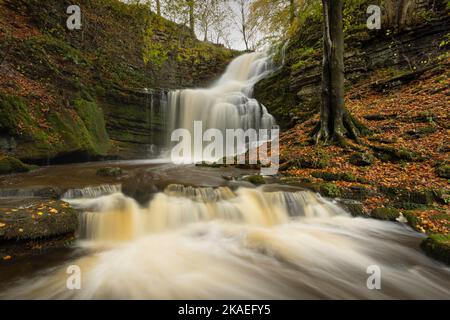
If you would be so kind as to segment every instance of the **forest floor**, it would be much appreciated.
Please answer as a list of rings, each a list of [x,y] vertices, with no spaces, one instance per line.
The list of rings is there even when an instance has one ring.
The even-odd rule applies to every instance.
[[[346,95],[346,105],[350,112],[372,132],[363,137],[358,144],[349,142],[348,146],[343,147],[332,145],[318,147],[311,143],[311,132],[318,122],[319,115],[283,133],[280,138],[280,158],[283,180],[290,182],[300,181],[308,184],[326,196],[351,198],[361,201],[360,214],[388,220],[394,220],[403,214],[412,227],[423,233],[446,235],[446,242],[450,249],[450,189],[449,185],[450,173],[449,141],[450,137],[449,105],[450,95],[450,64],[448,60],[438,67],[418,74],[414,72],[390,78],[381,72],[376,73],[351,88]]]

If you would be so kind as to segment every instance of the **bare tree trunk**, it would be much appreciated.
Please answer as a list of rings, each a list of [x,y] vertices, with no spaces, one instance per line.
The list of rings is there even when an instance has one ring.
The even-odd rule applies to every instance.
[[[290,24],[292,25],[294,23],[296,16],[296,5],[295,1],[297,0],[290,0]]]
[[[159,16],[161,16],[161,5],[160,0],[156,0],[156,4],[157,14]]]
[[[192,34],[195,35],[195,17],[194,12],[195,0],[187,0],[188,5],[189,9],[189,26]]]
[[[245,3],[241,1],[240,5],[241,15],[242,30],[243,40],[244,42],[246,47],[246,51],[249,51],[249,48],[247,36],[247,26],[245,10]]]
[[[324,25],[323,30],[323,49],[324,53],[323,60],[322,89],[322,99],[320,124],[317,131],[314,136],[315,143],[332,141],[341,142],[346,135],[354,139],[358,138],[360,124],[349,114],[344,105],[344,45],[343,22],[343,0],[322,0],[323,4]]]

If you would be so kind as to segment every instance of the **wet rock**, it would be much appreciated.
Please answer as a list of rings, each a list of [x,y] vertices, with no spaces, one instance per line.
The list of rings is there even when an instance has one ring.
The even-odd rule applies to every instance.
[[[100,176],[107,177],[117,177],[123,174],[123,172],[121,168],[115,167],[106,167],[98,170],[96,174]]]
[[[331,198],[336,198],[340,196],[341,194],[341,189],[334,184],[332,183],[322,183],[318,184],[313,184],[311,187],[312,190],[322,195],[323,196]]]
[[[266,182],[263,176],[259,175],[252,175],[254,176],[250,176],[243,179],[255,185],[259,185],[266,184]]]
[[[362,203],[358,201],[351,200],[345,199],[339,199],[339,203],[342,204],[349,213],[354,217],[367,217],[367,215],[364,211],[364,207]]]
[[[435,259],[443,262],[450,265],[450,235],[440,235],[436,234],[434,235],[430,235],[430,237],[426,239],[421,243],[421,247],[427,255]]]
[[[1,157],[0,155],[0,175],[5,174],[17,173],[24,172],[28,172],[34,169],[36,169],[36,166],[28,165],[17,159],[13,157],[5,156],[7,157]]]
[[[396,219],[400,217],[400,212],[398,209],[394,208],[375,208],[371,213],[371,217],[377,219],[381,220],[396,221]]]
[[[59,188],[55,187],[41,187],[43,188],[36,189],[34,192],[35,196],[40,198],[53,199],[58,199],[62,196],[64,192]]]
[[[77,230],[78,224],[78,213],[66,202],[54,200],[24,200],[22,199],[19,206],[8,206],[2,205],[0,208],[0,242],[10,240],[32,240],[49,238],[63,235],[72,234]]]

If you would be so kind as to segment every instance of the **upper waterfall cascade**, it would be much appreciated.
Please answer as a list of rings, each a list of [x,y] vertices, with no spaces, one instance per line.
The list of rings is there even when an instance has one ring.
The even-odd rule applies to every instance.
[[[271,72],[270,63],[270,58],[265,52],[243,54],[232,61],[221,78],[210,87],[205,89],[190,89],[173,91],[169,93],[168,102],[168,122],[169,135],[173,130],[182,128],[194,133],[194,121],[202,121],[203,130],[214,128],[223,132],[227,129],[271,129],[275,124],[275,120],[268,112],[266,107],[253,98],[253,88],[256,83]]]

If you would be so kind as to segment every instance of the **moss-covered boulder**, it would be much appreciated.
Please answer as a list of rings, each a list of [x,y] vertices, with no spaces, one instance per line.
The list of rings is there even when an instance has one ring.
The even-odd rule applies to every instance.
[[[359,152],[354,154],[349,158],[349,162],[354,165],[357,166],[368,166],[372,165],[375,160],[375,158],[372,154],[365,152]]]
[[[398,162],[402,161],[415,162],[423,161],[425,159],[418,154],[412,151],[408,150],[404,148],[389,147],[379,145],[381,146],[372,146],[372,148],[375,152],[376,157],[383,161],[388,162]]]
[[[405,188],[397,187],[393,187],[381,186],[379,190],[396,204],[396,206],[408,209],[409,208],[413,209],[417,205],[425,206],[432,205],[436,200],[435,194],[435,190],[431,189],[425,189],[409,190]]]
[[[450,234],[445,235],[435,234],[431,235],[421,243],[421,247],[427,255],[435,259],[443,262],[450,265]]]
[[[339,187],[332,183],[321,183],[317,184],[313,184],[311,187],[312,190],[316,192],[321,194],[323,196],[331,198],[336,198],[340,196],[341,196],[341,191]]]
[[[447,179],[450,179],[450,163],[445,163],[438,165],[436,168],[436,173],[439,177]]]
[[[356,182],[359,180],[358,179],[354,174],[346,172],[340,173],[320,172],[315,172],[311,174],[313,177],[322,179],[325,181],[341,181],[352,182]]]
[[[323,169],[329,166],[331,159],[330,155],[324,151],[320,149],[316,149],[310,154],[304,155],[297,158],[289,160],[284,163],[280,166],[280,170],[283,171],[295,169]]]
[[[0,155],[0,175],[15,173],[24,172],[28,172],[36,168],[36,166],[28,165],[17,159],[13,157],[5,156],[7,157],[1,157]]]
[[[11,240],[17,241],[24,240],[29,240],[44,239],[68,234],[72,234],[77,230],[78,224],[78,216],[77,211],[70,207],[68,203],[56,200],[23,200],[20,206],[10,207],[0,206],[0,242]]]
[[[400,212],[398,209],[394,208],[382,207],[383,208],[378,208],[374,209],[371,213],[371,217],[377,219],[381,220],[394,221],[400,216]]]

